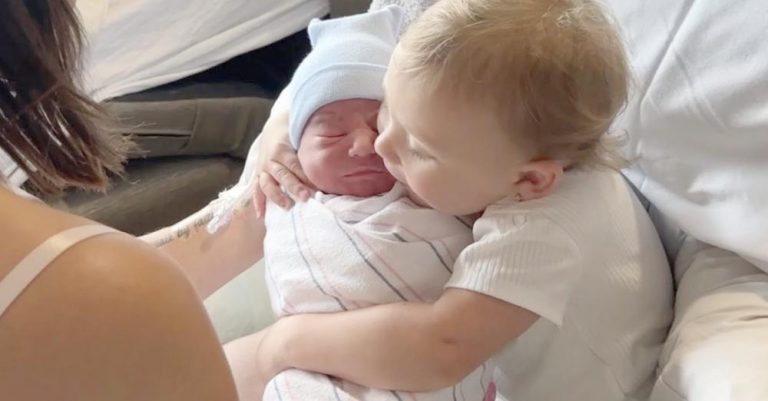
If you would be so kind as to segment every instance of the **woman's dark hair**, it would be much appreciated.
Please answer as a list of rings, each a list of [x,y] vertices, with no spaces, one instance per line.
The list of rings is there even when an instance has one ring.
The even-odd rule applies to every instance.
[[[74,7],[74,0],[0,0],[0,147],[26,172],[37,189],[46,193],[57,193],[69,186],[102,191],[107,186],[109,174],[122,172],[124,140],[106,132],[101,108],[78,89],[80,51],[82,44],[81,28]]]

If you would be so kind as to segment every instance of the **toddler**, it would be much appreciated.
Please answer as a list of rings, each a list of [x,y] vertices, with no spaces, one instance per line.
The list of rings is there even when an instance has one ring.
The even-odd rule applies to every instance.
[[[410,26],[394,52],[384,81],[385,101],[379,114],[380,133],[374,146],[387,168],[419,201],[449,215],[483,214],[473,225],[473,243],[464,249],[455,262],[446,288],[437,300],[378,305],[357,312],[291,316],[274,324],[260,357],[270,369],[295,368],[326,373],[364,385],[413,390],[450,386],[491,356],[498,367],[496,381],[500,400],[645,400],[654,380],[654,371],[672,314],[672,281],[661,243],[642,206],[616,169],[618,163],[605,134],[627,100],[629,74],[624,49],[616,30],[596,2],[585,0],[441,0]],[[421,262],[415,260],[410,269],[421,269]]]

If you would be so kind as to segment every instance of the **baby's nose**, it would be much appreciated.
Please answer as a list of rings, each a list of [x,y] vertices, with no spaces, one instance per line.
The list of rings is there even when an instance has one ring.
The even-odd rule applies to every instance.
[[[369,128],[361,128],[354,131],[350,134],[352,137],[352,144],[349,150],[349,157],[365,157],[375,153],[374,144],[377,134],[376,132]]]

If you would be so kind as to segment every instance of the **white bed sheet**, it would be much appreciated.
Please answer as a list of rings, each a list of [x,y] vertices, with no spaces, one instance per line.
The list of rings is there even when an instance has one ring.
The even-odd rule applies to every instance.
[[[678,0],[647,0],[641,1],[607,0],[618,19],[628,42],[636,78],[635,92],[628,108],[615,127],[629,132],[629,156],[640,158],[626,173],[650,201],[667,217],[697,239],[739,253],[768,272],[768,40],[768,3],[764,0],[744,0],[737,2]]]
[[[99,101],[142,90],[180,79],[211,67],[238,55],[270,44],[305,28],[312,18],[322,16],[329,12],[329,0],[77,0],[77,6],[85,27],[88,41],[84,54],[84,68],[83,87],[92,97]]]

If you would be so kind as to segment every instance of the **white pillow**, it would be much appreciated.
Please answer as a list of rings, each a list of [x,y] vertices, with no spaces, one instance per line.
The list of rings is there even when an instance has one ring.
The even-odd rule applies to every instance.
[[[616,124],[616,129],[626,129],[629,134],[628,156],[640,159],[625,173],[648,199],[682,229],[700,240],[735,252],[751,259],[768,272],[768,39],[768,0],[717,1],[665,0],[606,0],[624,31],[636,76],[636,86],[629,107]]]

